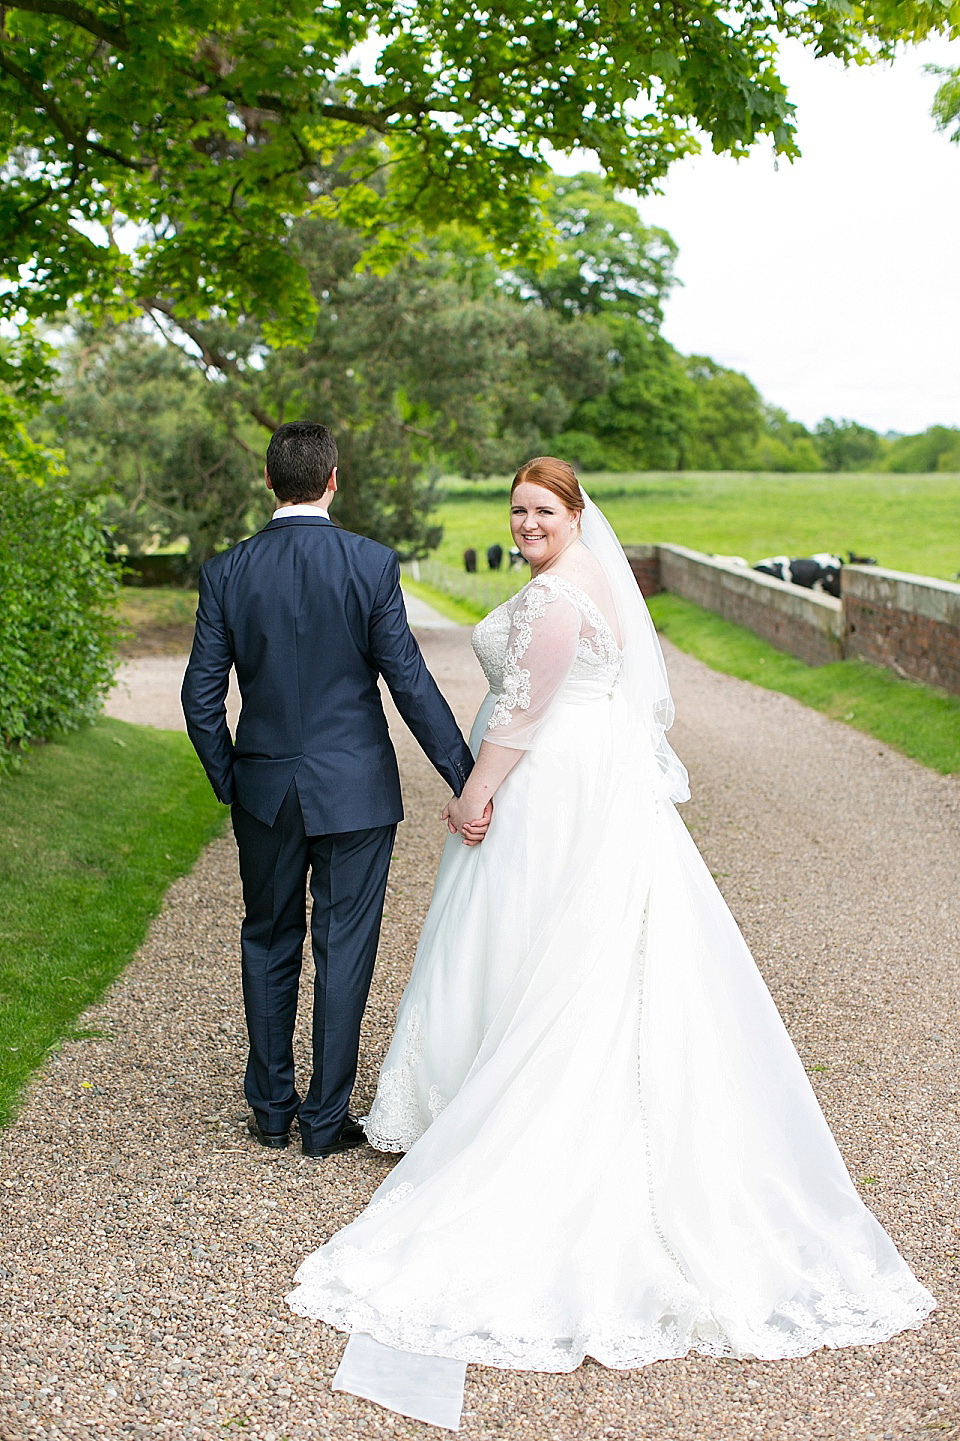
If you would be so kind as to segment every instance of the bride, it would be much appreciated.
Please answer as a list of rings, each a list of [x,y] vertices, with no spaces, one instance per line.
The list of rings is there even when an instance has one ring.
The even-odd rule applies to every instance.
[[[935,1304],[857,1194],[765,983],[674,806],[689,797],[685,772],[664,738],[673,714],[663,659],[649,615],[615,535],[564,461],[539,457],[520,468],[511,492],[511,529],[533,575],[527,586],[478,625],[472,642],[491,686],[470,738],[477,762],[461,797],[446,807],[449,834],[410,980],[365,1130],[378,1149],[406,1153],[361,1214],[301,1265],[292,1308],[369,1339],[342,1387],[455,1427],[460,1403],[434,1414],[424,1399],[446,1366],[461,1394],[464,1363],[567,1372],[589,1355],[607,1367],[630,1368],[688,1353],[770,1359],[883,1340],[922,1321]],[[472,821],[493,797],[495,810],[486,840],[472,847]],[[398,1360],[404,1377],[397,1391],[384,1378]]]

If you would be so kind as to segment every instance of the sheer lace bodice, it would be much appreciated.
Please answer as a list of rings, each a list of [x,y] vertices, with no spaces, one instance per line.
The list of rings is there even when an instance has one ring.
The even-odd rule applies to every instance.
[[[488,719],[484,740],[526,750],[554,700],[565,697],[587,699],[611,694],[620,672],[622,657],[617,640],[599,605],[586,591],[563,576],[547,572],[534,578],[516,595],[490,613],[474,630],[472,644],[496,701]]]

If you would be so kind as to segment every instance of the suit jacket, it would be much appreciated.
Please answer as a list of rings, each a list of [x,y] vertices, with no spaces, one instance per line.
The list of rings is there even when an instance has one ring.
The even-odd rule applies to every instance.
[[[291,782],[295,778],[307,834],[320,835],[397,823],[403,816],[398,768],[377,686],[382,674],[401,714],[432,763],[458,795],[473,763],[450,709],[428,671],[406,620],[396,553],[377,542],[335,527],[324,515],[283,517],[282,511],[261,532],[207,562],[201,569],[196,634],[181,693],[188,732],[217,796],[224,804],[236,801],[265,824],[272,825]],[[234,744],[226,724],[225,703],[231,666],[235,667],[243,703]]]

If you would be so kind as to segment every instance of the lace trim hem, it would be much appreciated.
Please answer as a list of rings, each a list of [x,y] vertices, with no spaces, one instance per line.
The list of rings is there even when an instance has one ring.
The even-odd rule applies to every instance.
[[[396,1154],[404,1154],[411,1149],[419,1137],[405,1138],[383,1135],[368,1127],[365,1122],[360,1122],[363,1124],[366,1137],[371,1146],[381,1152]]]
[[[390,1153],[403,1153],[409,1150],[448,1103],[435,1085],[430,1088],[428,1100],[430,1121],[424,1116],[420,1103],[416,1077],[423,1060],[424,1044],[423,1020],[418,1007],[412,1003],[407,1009],[403,1052],[397,1064],[381,1070],[376,1093],[370,1112],[362,1121],[367,1140],[378,1150]]]
[[[904,1277],[876,1299],[883,1302],[883,1314],[832,1323],[825,1320],[805,1326],[798,1321],[793,1335],[776,1326],[755,1327],[748,1344],[734,1345],[719,1319],[707,1311],[624,1335],[615,1324],[605,1325],[597,1318],[590,1318],[577,1335],[566,1337],[499,1335],[486,1330],[481,1334],[469,1334],[429,1324],[423,1317],[387,1317],[353,1294],[334,1294],[340,1283],[307,1281],[286,1299],[297,1314],[327,1322],[342,1332],[360,1331],[397,1350],[433,1355],[510,1370],[573,1372],[588,1355],[610,1370],[627,1370],[696,1353],[719,1358],[774,1360],[801,1357],[819,1349],[880,1344],[904,1330],[918,1330],[937,1302],[913,1277]],[[819,1297],[818,1308],[849,1316],[851,1294],[843,1290]],[[670,1308],[663,1313],[677,1318],[678,1309]]]

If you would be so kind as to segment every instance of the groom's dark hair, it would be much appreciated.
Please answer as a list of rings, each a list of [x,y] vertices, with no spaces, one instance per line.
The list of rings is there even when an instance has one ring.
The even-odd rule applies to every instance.
[[[274,492],[278,500],[285,503],[308,502],[320,499],[326,490],[330,476],[338,461],[337,445],[331,432],[322,424],[306,421],[298,421],[281,425],[273,434],[266,453],[266,469]]]

